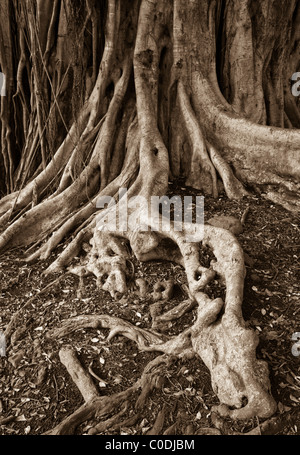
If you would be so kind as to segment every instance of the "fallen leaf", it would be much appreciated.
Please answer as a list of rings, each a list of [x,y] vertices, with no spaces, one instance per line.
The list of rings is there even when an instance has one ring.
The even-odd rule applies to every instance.
[[[275,331],[269,331],[271,332],[267,332],[265,335],[265,338],[268,340],[273,340],[278,339],[278,333]]]
[[[286,377],[287,382],[292,385],[295,385],[294,381],[291,375],[289,374],[287,374]]]
[[[290,399],[298,404],[299,403],[299,399],[297,399],[294,395],[290,394]]]
[[[273,293],[266,288],[265,290],[265,294],[271,297],[272,295],[273,297]]]
[[[26,421],[27,420],[24,414],[23,414],[20,416],[16,417],[15,421],[20,422]]]

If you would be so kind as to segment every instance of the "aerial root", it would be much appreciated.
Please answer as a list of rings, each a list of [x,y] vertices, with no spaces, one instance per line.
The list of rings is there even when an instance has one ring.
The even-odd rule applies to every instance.
[[[186,242],[186,232],[171,231],[165,234],[176,244],[187,274],[189,298],[165,312],[163,307],[172,296],[174,280],[158,281],[154,287],[153,299],[155,303],[150,308],[152,319],[152,328],[145,330],[117,317],[106,315],[81,315],[63,322],[61,326],[46,333],[47,338],[60,338],[82,328],[100,328],[109,329],[108,342],[119,334],[135,342],[140,350],[151,352],[160,352],[173,357],[188,358],[199,355],[211,372],[212,386],[221,403],[217,409],[220,415],[229,416],[235,419],[244,419],[256,416],[266,418],[274,413],[276,405],[269,391],[268,369],[265,362],[256,359],[257,339],[253,331],[245,328],[241,310],[245,270],[243,252],[233,234],[226,230],[207,225],[200,240],[203,245],[211,248],[215,257],[211,262],[209,268],[202,266],[199,259],[199,242]],[[81,279],[87,269],[97,275],[98,280],[107,272],[106,279],[100,284],[115,297],[118,291],[126,292],[128,275],[127,266],[131,256],[125,242],[128,240],[110,233],[98,231],[90,240],[87,259],[79,274]],[[94,403],[97,409],[98,392],[91,375],[82,368],[73,348],[65,347],[60,352],[60,358],[87,403]],[[197,316],[191,326],[176,336],[168,336],[163,333],[167,323],[180,317],[198,304]],[[135,233],[135,246],[142,254],[151,252],[150,245],[157,251],[162,234],[151,235],[148,243],[143,241],[146,233]],[[205,288],[216,276],[226,284],[226,297],[224,302],[221,298],[211,299],[205,294]],[[83,406],[65,423],[68,432],[75,422],[87,420],[94,411],[94,406],[88,407]],[[137,413],[154,386],[147,382],[135,404]],[[119,413],[119,421],[125,414],[123,406],[128,396],[123,398],[117,397],[117,405],[112,408]],[[141,297],[148,293],[148,283],[140,277],[136,282]],[[118,419],[109,420],[107,425],[112,426],[118,425]],[[104,406],[107,416],[111,409],[105,402]],[[7,328],[7,333],[12,335],[12,322]],[[123,289],[118,288],[121,276],[123,280]],[[64,424],[58,431],[64,431]]]
[[[262,196],[271,201],[274,203],[281,205],[288,211],[297,214],[299,214],[300,205],[299,200],[299,189],[296,196],[294,195],[289,194],[288,191],[284,192],[276,192],[270,189],[264,194],[263,192]]]
[[[185,233],[172,231],[168,233],[169,238],[176,244],[187,274],[189,285],[187,292],[190,297],[164,313],[163,307],[173,294],[174,280],[158,281],[154,287],[154,303],[150,309],[152,317],[152,329],[148,330],[136,326],[122,319],[107,315],[82,315],[64,321],[60,327],[49,331],[45,337],[57,339],[83,328],[100,328],[109,329],[108,342],[119,334],[135,342],[139,350],[164,353],[147,365],[141,377],[135,384],[124,391],[108,397],[99,396],[99,392],[93,378],[97,379],[90,369],[85,370],[79,361],[75,350],[69,346],[62,347],[59,356],[82,395],[85,403],[56,427],[46,434],[73,434],[77,426],[92,419],[98,420],[87,428],[88,434],[97,434],[108,430],[137,422],[148,397],[155,388],[162,388],[163,376],[161,368],[165,369],[174,358],[191,358],[198,354],[211,372],[213,388],[222,404],[216,408],[220,415],[240,419],[250,418],[255,415],[265,418],[270,416],[276,410],[276,405],[269,392],[268,370],[265,362],[256,359],[257,338],[251,330],[245,328],[241,313],[241,308],[244,272],[243,253],[234,236],[229,231],[211,226],[206,226],[201,242],[212,249],[215,256],[209,268],[201,266],[199,259],[199,244],[185,241]],[[129,251],[125,243],[126,239],[109,233],[99,232],[95,237],[89,237],[88,260],[89,272],[96,272],[99,278],[104,271],[101,267],[100,257],[109,273],[103,286],[110,276],[109,286],[105,290],[113,290],[112,295],[116,296],[118,278],[121,272],[125,287],[128,274],[126,261],[130,259]],[[174,320],[199,305],[196,319],[191,326],[176,336],[167,336],[159,331],[163,331],[165,324]],[[205,287],[217,276],[226,283],[226,296],[225,303],[221,298],[211,299],[205,294]],[[147,245],[141,240],[143,236],[136,234],[135,246],[139,248],[140,254],[151,245],[156,251],[162,238],[155,234]],[[161,431],[164,424],[164,409],[157,416],[154,426],[149,430],[149,434]],[[140,277],[135,283],[142,298],[148,293],[148,283]],[[133,413],[129,410],[129,403],[139,390]],[[165,430],[171,433],[177,431],[174,425]],[[7,332],[13,333],[10,325]],[[84,266],[81,275],[81,281],[84,274]]]
[[[47,337],[61,338],[76,330],[89,327],[109,329],[108,342],[119,334],[135,342],[140,350],[151,352],[160,352],[173,358],[191,358],[198,354],[211,372],[212,386],[221,403],[218,409],[219,414],[229,416],[235,419],[245,419],[256,415],[263,418],[269,417],[276,410],[276,405],[269,391],[268,369],[265,362],[256,359],[257,338],[251,330],[245,328],[241,310],[245,272],[243,252],[233,234],[227,230],[207,225],[198,241],[190,242],[186,240],[189,226],[185,226],[185,232],[175,231],[171,225],[171,230],[165,233],[149,232],[136,232],[126,238],[109,232],[97,231],[90,239],[91,248],[81,274],[86,270],[101,279],[101,288],[109,291],[115,299],[118,292],[123,294],[127,289],[128,272],[127,267],[131,256],[125,242],[130,238],[130,246],[134,254],[151,254],[151,248],[157,252],[162,242],[163,236],[168,237],[177,247],[177,252],[185,269],[188,281],[188,299],[166,312],[163,307],[172,296],[174,284],[173,280],[160,281],[155,284],[152,296],[154,301],[150,308],[152,319],[152,328],[145,330],[117,317],[106,315],[81,315],[63,322],[61,327],[48,332]],[[98,432],[102,429],[117,425],[127,412],[125,402],[138,386],[142,389],[139,397],[136,401],[135,412],[139,413],[153,387],[157,386],[157,378],[136,386],[126,396],[112,398],[113,410],[119,415],[115,419],[108,415],[112,408],[104,406],[101,425],[90,431]],[[167,323],[179,317],[198,305],[196,318],[191,326],[176,336],[166,336],[163,332]],[[226,284],[226,297],[224,302],[221,298],[210,299],[205,292],[206,286],[216,278]],[[215,259],[211,260],[209,268],[200,265],[199,242],[212,249]],[[141,278],[136,281],[139,295],[145,296],[148,292],[148,286],[145,280]],[[86,412],[84,408],[78,411],[80,417]],[[79,390],[82,382],[78,381]]]
[[[135,283],[138,289],[139,296],[142,298],[145,298],[147,294],[148,288],[147,282],[143,278],[139,278],[135,280]]]
[[[195,272],[201,269],[198,250],[195,246],[185,242],[183,233],[171,232],[172,239],[177,242],[184,260],[190,290],[198,305],[198,314],[196,320],[189,330],[189,334],[194,352],[198,354],[210,370],[213,388],[221,403],[218,411],[223,415],[228,415],[235,419],[245,419],[257,416],[265,418],[271,416],[276,411],[276,404],[270,393],[267,363],[256,359],[257,336],[252,330],[246,329],[241,310],[242,305],[245,270],[243,252],[234,235],[227,230],[206,225],[201,243],[211,248],[216,259],[211,262],[211,269],[203,269],[202,277],[196,276]],[[221,298],[211,299],[205,294],[205,287],[214,277],[216,272],[226,284],[226,294],[225,303]]]

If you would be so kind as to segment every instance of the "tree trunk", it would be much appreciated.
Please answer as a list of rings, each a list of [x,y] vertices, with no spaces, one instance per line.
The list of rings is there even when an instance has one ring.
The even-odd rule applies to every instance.
[[[87,398],[86,404],[55,429],[53,433],[68,433],[102,408],[112,410],[159,373],[162,363],[168,363],[170,356],[199,355],[210,369],[213,387],[220,401],[219,412],[233,418],[268,417],[274,413],[276,404],[270,394],[267,365],[256,358],[257,339],[252,331],[246,328],[242,315],[243,288],[245,272],[243,252],[231,231],[209,225],[195,232],[194,223],[188,222],[178,231],[176,221],[171,221],[169,230],[157,226],[159,211],[147,215],[153,196],[162,197],[167,192],[168,181],[180,177],[202,194],[216,197],[223,188],[229,198],[239,199],[253,191],[295,212],[299,210],[299,167],[300,125],[299,99],[291,94],[291,76],[300,70],[300,4],[295,0],[285,2],[274,0],[205,0],[197,2],[182,0],[164,0],[149,2],[145,0],[83,0],[79,2],[28,0],[2,0],[0,7],[1,70],[6,76],[6,97],[1,97],[1,153],[0,250],[36,245],[27,261],[46,259],[61,241],[76,233],[49,268],[48,273],[66,268],[77,275],[94,274],[100,287],[117,299],[128,290],[127,265],[131,255],[123,242],[127,241],[138,260],[169,259],[186,268],[190,299],[179,311],[183,312],[198,304],[197,322],[179,336],[169,338],[153,330],[142,330],[124,321],[104,315],[84,316],[67,321],[54,335],[60,336],[81,327],[99,326],[111,329],[111,336],[120,333],[136,341],[140,349],[164,352],[143,375],[140,381],[132,388],[109,401],[96,396],[70,350],[66,349],[61,357],[70,372],[79,371],[78,387]],[[214,279],[225,280],[227,298],[210,299],[205,292],[206,285]],[[130,202],[127,216],[145,226],[143,231],[133,224],[124,226],[120,209],[126,197],[119,188],[127,188],[126,196]],[[208,268],[200,264],[199,250],[206,245],[211,249],[215,257]],[[73,266],[71,260],[79,253],[82,257],[81,266]],[[107,229],[107,220],[116,220],[114,231]],[[135,196],[140,196],[140,203],[132,203]],[[107,207],[102,202],[114,198]],[[136,283],[142,293],[143,283]]]

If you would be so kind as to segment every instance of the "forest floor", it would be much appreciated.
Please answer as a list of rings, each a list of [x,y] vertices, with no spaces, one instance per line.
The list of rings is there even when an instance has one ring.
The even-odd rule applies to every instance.
[[[90,367],[101,380],[94,380],[101,394],[109,395],[126,389],[138,379],[147,363],[160,353],[139,352],[134,342],[119,336],[107,342],[108,329],[81,329],[61,339],[48,339],[44,336],[48,330],[59,326],[63,320],[82,314],[109,314],[125,319],[142,328],[151,328],[150,306],[153,302],[150,291],[147,299],[141,299],[134,291],[115,302],[107,292],[97,289],[94,276],[85,278],[84,292],[78,290],[78,277],[68,274],[44,276],[43,272],[55,257],[57,251],[47,260],[28,265],[23,259],[24,250],[15,250],[0,256],[0,330],[4,330],[14,313],[19,310],[33,297],[31,304],[22,310],[17,336],[5,356],[0,357],[0,435],[40,434],[52,428],[83,404],[83,398],[59,359],[58,352],[62,345],[69,344],[74,347],[83,366]],[[205,221],[214,215],[230,215],[240,218],[248,206],[249,210],[243,233],[237,237],[247,255],[243,313],[247,325],[259,333],[260,341],[256,355],[268,362],[273,395],[279,406],[275,415],[278,425],[275,434],[300,435],[300,355],[292,355],[300,352],[292,338],[294,333],[300,332],[300,250],[299,219],[278,206],[256,197],[247,197],[240,201],[231,201],[222,195],[217,199],[205,197]],[[219,402],[212,390],[209,372],[201,360],[175,360],[166,376],[162,389],[152,393],[142,414],[134,426],[105,434],[145,434],[153,425],[159,411],[164,408],[163,431],[175,422],[174,434],[222,434],[245,433],[263,423],[257,419],[246,421],[216,420],[210,408]],[[182,268],[169,263],[159,262],[139,263],[133,259],[135,277],[143,277],[148,281],[150,290],[158,280],[173,278],[175,282],[173,298],[167,303],[167,310],[185,297],[183,288],[186,278]],[[177,334],[193,322],[196,314],[194,310],[165,328],[167,334]],[[170,194],[195,195],[200,193],[178,183],[170,184]],[[86,422],[77,429],[77,435],[86,433],[92,422]],[[39,292],[60,276],[58,280],[44,292]],[[61,244],[58,251],[66,246]]]

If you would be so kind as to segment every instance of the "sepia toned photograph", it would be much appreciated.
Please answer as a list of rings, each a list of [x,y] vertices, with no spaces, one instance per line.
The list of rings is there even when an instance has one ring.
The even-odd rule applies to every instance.
[[[94,436],[100,451],[127,453],[198,453],[206,435],[220,442],[224,436],[300,436],[300,1],[273,0],[0,0],[0,436],[23,436]]]

